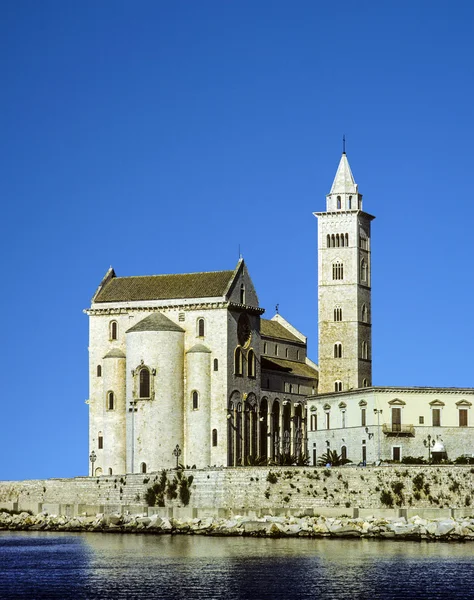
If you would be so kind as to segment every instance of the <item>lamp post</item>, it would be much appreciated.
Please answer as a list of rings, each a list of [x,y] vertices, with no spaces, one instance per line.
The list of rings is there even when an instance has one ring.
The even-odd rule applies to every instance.
[[[95,451],[93,450],[90,455],[89,458],[89,459],[91,463],[91,477],[93,476],[94,472],[94,464],[97,458]]]
[[[431,449],[435,444],[435,439],[429,434],[428,433],[427,438],[428,439],[423,440],[424,446],[428,448],[428,463],[431,464]]]
[[[180,447],[178,443],[173,451],[173,454],[176,458],[176,469],[180,468],[179,467],[179,456],[181,455],[181,451],[182,452]]]
[[[136,411],[137,413],[137,400],[133,400],[129,402],[130,406],[129,411],[132,415],[131,426],[131,471],[133,474],[134,470],[134,415]]]
[[[377,416],[377,423],[378,443],[378,461],[380,464],[381,458],[381,450],[380,429],[380,415],[382,414],[383,410],[384,409],[378,409],[374,408],[374,412]]]

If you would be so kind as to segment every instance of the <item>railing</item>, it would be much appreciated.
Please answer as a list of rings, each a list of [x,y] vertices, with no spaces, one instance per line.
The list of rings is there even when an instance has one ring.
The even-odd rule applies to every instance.
[[[382,432],[387,435],[411,436],[415,436],[415,428],[413,424],[404,425],[400,424],[392,424],[384,423],[382,426]]]

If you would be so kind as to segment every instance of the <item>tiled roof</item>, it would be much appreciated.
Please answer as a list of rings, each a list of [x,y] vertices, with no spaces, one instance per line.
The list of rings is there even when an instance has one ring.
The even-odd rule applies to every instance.
[[[276,321],[264,319],[261,319],[260,326],[260,331],[262,336],[281,339],[298,343],[303,344],[301,340],[289,331],[282,325]]]
[[[202,344],[196,344],[186,352],[189,354],[190,353],[211,353],[211,350]]]
[[[124,352],[123,352],[119,349],[113,349],[109,351],[103,358],[126,358],[126,356]]]
[[[283,370],[295,375],[319,380],[319,376],[318,371],[311,366],[303,362],[291,361],[274,357],[270,358],[262,356],[262,370],[270,370],[274,369],[279,371]]]
[[[184,332],[184,329],[182,328],[167,317],[161,313],[157,312],[158,313],[153,313],[140,321],[135,325],[129,329],[128,329],[126,333],[148,331],[171,331]]]
[[[234,271],[218,271],[214,272],[145,276],[117,277],[110,279],[98,293],[94,300],[95,303],[147,300],[178,299],[214,297],[223,296],[234,274]]]

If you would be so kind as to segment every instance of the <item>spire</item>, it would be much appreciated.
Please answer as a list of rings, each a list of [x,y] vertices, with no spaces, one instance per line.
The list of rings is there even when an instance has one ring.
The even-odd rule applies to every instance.
[[[354,180],[349,164],[346,153],[343,151],[339,164],[330,192],[330,194],[357,194],[358,192],[357,185]]]

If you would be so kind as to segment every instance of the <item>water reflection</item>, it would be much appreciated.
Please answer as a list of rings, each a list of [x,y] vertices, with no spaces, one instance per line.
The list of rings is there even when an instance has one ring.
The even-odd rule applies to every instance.
[[[111,534],[4,533],[0,533],[0,598],[6,598],[120,599],[131,598],[258,600],[295,598],[310,599],[350,599],[447,598],[469,598],[474,585],[472,562],[473,546],[469,544],[428,543],[361,540],[213,538],[185,536],[158,536]]]

